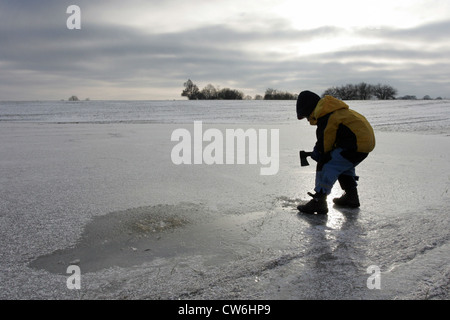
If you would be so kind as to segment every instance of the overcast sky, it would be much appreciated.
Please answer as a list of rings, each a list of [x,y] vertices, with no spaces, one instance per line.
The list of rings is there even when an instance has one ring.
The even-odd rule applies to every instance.
[[[81,99],[184,99],[180,96],[185,80],[190,79],[201,88],[210,83],[217,87],[238,89],[249,95],[263,94],[268,87],[295,93],[308,89],[321,94],[328,87],[360,82],[389,84],[398,89],[398,95],[450,97],[450,1],[446,0],[377,0],[373,1],[361,0],[294,0],[290,1],[274,0],[166,0],[162,1],[124,0],[52,0],[0,0],[0,100],[57,100],[76,95]],[[81,10],[81,30],[68,30],[66,23],[71,14],[66,13],[68,5],[78,5]]]

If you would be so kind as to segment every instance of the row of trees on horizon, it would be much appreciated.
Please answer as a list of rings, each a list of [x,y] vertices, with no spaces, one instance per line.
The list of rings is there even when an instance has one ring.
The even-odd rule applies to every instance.
[[[226,88],[220,89],[216,89],[212,84],[208,84],[201,91],[196,84],[194,84],[190,79],[183,84],[185,88],[182,92],[181,96],[185,96],[190,100],[218,100],[216,99],[225,100],[242,100],[246,97],[243,92],[235,89]]]
[[[362,82],[358,84],[349,84],[337,87],[333,87],[326,89],[323,95],[330,95],[342,100],[369,100],[375,97],[379,100],[394,100],[398,90],[389,85],[384,84],[380,84],[374,85]]]
[[[389,85],[385,84],[379,84],[374,85],[363,82],[357,84],[349,84],[338,87],[332,87],[327,89],[321,96],[330,95],[342,100],[370,100],[375,98],[379,100],[392,100],[396,99],[403,100],[417,100],[418,98],[414,95],[407,95],[399,97],[396,97],[398,91],[393,87]],[[422,100],[433,100],[429,95],[425,95]],[[437,97],[436,100],[442,100],[442,97]]]
[[[184,84],[184,89],[180,95],[186,97],[190,100],[278,100],[297,100],[299,94],[295,94],[271,88],[266,89],[265,96],[257,95],[253,98],[239,90],[227,88],[217,89],[210,83],[201,90],[189,79]],[[377,84],[375,85],[362,82],[357,84],[348,84],[336,87],[331,87],[325,90],[322,96],[329,95],[342,100],[369,100],[373,99],[384,100],[392,100],[396,99],[411,100],[415,100],[418,98],[413,95],[408,95],[401,97],[396,97],[398,90],[391,86],[386,84]],[[422,99],[427,100],[433,99],[427,95]],[[437,100],[442,98],[438,96]]]

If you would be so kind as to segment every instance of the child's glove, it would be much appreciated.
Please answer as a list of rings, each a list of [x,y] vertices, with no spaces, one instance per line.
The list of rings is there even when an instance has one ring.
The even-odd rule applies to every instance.
[[[311,158],[317,162],[319,162],[320,158],[320,152],[318,151],[316,146],[315,146],[311,154]]]

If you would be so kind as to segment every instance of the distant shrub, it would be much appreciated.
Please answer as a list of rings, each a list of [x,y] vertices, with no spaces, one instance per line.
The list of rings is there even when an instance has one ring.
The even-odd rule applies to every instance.
[[[188,81],[183,84],[185,88],[182,92],[181,96],[186,96],[190,100],[214,100],[218,99],[225,100],[243,100],[245,96],[243,92],[235,89],[226,88],[219,90],[215,88],[212,84],[208,84],[206,87],[201,90],[189,79]]]
[[[333,87],[326,89],[322,96],[329,95],[333,96],[339,99],[346,100],[367,100],[371,99],[375,97],[380,100],[388,100],[395,99],[395,95],[397,94],[397,90],[389,85],[385,85],[381,84],[373,85],[362,82],[358,84],[349,84],[338,87]]]
[[[293,94],[288,92],[276,90],[277,89],[268,88],[265,93],[264,98],[264,100],[297,100],[298,96],[297,94]]]

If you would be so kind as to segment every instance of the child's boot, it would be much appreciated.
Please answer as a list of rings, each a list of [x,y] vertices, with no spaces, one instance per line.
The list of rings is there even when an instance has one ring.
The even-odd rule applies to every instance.
[[[328,212],[328,208],[326,198],[327,200],[327,195],[323,193],[318,193],[314,194],[308,193],[309,195],[313,197],[313,199],[306,204],[304,205],[300,205],[296,208],[300,211],[304,213],[311,214],[317,213],[318,214],[327,214]]]
[[[346,192],[339,198],[334,198],[333,201],[337,206],[343,207],[356,208],[360,207],[360,204],[357,189],[356,187],[350,189],[344,190]]]

